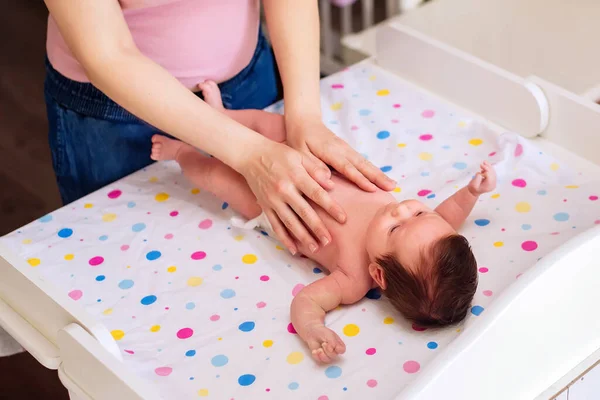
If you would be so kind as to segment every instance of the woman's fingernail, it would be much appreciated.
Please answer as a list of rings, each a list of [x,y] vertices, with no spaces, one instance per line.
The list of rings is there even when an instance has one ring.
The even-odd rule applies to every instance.
[[[288,249],[293,256],[296,255],[296,251],[297,252],[295,248],[291,247]]]
[[[323,245],[324,246],[328,245],[330,241],[329,240],[327,237],[323,236],[322,238],[321,236],[321,242]]]
[[[344,213],[340,212],[336,214],[338,215],[337,216],[336,219],[341,223],[345,223],[346,219],[346,217]]]
[[[313,254],[314,253],[317,251],[318,247],[313,243],[312,243],[310,245],[309,243],[309,248]]]

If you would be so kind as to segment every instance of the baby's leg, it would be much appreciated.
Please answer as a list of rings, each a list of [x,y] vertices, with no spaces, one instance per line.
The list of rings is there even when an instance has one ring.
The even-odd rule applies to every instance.
[[[212,107],[222,112],[226,115],[245,126],[276,142],[284,142],[286,139],[286,133],[284,120],[283,116],[276,114],[254,109],[244,110],[228,110],[223,107],[220,90],[215,82],[211,81],[206,81],[197,85],[198,89],[202,92],[205,102]]]
[[[209,191],[217,197],[225,201],[236,211],[246,218],[251,219],[260,215],[262,211],[246,181],[241,175],[217,159],[204,156],[191,146],[183,142],[155,134],[152,138],[152,148],[151,159],[156,160],[174,160],[178,162],[185,176],[192,182],[200,188]]]

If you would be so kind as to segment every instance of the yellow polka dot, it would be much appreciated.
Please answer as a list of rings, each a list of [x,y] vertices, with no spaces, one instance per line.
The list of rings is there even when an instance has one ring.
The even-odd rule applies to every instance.
[[[218,341],[222,341],[222,337],[220,337],[219,336]]]
[[[125,335],[125,333],[121,330],[115,330],[111,331],[111,334],[116,341],[121,340]]]
[[[493,243],[494,247],[501,247],[505,244],[501,241],[498,241]]]
[[[21,242],[24,244],[31,244],[32,242],[32,240],[30,239],[25,239]]]
[[[187,284],[189,286],[194,287],[198,286],[202,284],[203,280],[201,277],[192,277],[188,279]]]
[[[197,194],[200,193],[200,189],[196,188],[192,188],[194,189],[191,189],[191,193],[193,194]]]
[[[556,171],[560,168],[559,164],[555,163],[551,163],[553,164],[550,164],[550,168],[552,171]]]
[[[209,395],[208,389],[201,389],[199,390],[198,391],[198,395],[201,397],[205,397]]]
[[[152,325],[154,326],[150,327],[150,331],[152,332],[156,332],[160,331],[161,327],[160,325]]]
[[[395,320],[391,317],[386,317],[383,321],[384,324],[392,324],[394,321]]]
[[[298,364],[303,361],[304,357],[304,356],[302,352],[291,352],[287,357],[287,359],[286,359],[289,364]]]
[[[128,265],[128,266],[125,267],[128,269],[130,269],[132,267]]]
[[[169,194],[162,192],[160,193],[159,193],[155,196],[155,200],[158,202],[163,202],[169,199]]]
[[[401,188],[399,187],[397,187],[393,189],[393,192],[398,193],[402,192],[401,191]]]
[[[74,255],[72,254],[66,254],[64,257],[65,260],[69,261],[74,259]]]
[[[111,308],[109,308],[103,311],[103,315],[111,315],[113,311],[113,309]]]
[[[167,268],[167,272],[172,273],[176,271],[177,269],[177,267],[175,266],[171,266]]]
[[[371,75],[369,78],[370,81],[372,81],[376,80],[376,76],[375,75]]]
[[[246,264],[254,264],[257,260],[257,256],[253,254],[247,254],[242,257],[242,262]]]
[[[341,109],[343,105],[343,103],[341,102],[336,102],[330,106],[330,109],[333,111],[337,111]]]
[[[238,241],[242,241],[244,239],[244,235],[238,235],[234,237],[234,240]]]
[[[430,161],[433,157],[434,156],[430,153],[424,152],[419,154],[419,158],[424,161]]]
[[[360,330],[358,326],[354,324],[348,324],[343,328],[343,332],[345,335],[350,337],[355,336],[359,334]]]
[[[265,348],[268,348],[272,346],[273,345],[273,341],[271,340],[264,340],[266,341],[262,341],[264,342],[262,343]]]
[[[26,261],[28,262],[30,266],[34,267],[38,266],[41,262],[39,258],[30,258]]]
[[[158,182],[159,179],[157,177],[153,176],[154,177],[150,177],[148,181],[152,183],[154,183]]]
[[[568,185],[566,186],[565,187],[565,188],[570,189],[576,189],[580,187],[577,185]]]
[[[515,208],[517,212],[524,213],[529,212],[531,209],[531,205],[527,202],[520,202],[516,204]]]
[[[278,245],[275,246],[276,249],[281,251],[285,249],[281,246],[279,245]]]
[[[467,123],[464,121],[459,121],[458,124],[459,127],[463,128],[467,126]]]
[[[459,328],[455,330],[457,331],[455,332],[459,332],[457,333],[461,332],[461,328]]]
[[[500,197],[500,194],[494,194],[490,197],[493,199],[496,199]]]
[[[474,138],[469,141],[469,144],[473,146],[478,146],[482,144],[483,142],[483,140],[478,138]]]
[[[405,143],[401,143],[397,144],[398,149],[399,148],[403,148],[407,146],[407,144]]]
[[[91,203],[85,203],[84,206],[84,208],[88,209],[93,207],[93,204]]]
[[[105,222],[110,222],[114,221],[117,217],[117,215],[113,213],[107,213],[102,216],[102,220]]]
[[[386,96],[390,94],[390,91],[387,89],[381,89],[383,90],[379,90],[376,92],[377,96]]]

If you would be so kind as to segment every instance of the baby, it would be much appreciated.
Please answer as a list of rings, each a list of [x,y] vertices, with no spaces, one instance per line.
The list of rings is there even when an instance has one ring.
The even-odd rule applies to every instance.
[[[325,314],[342,304],[352,304],[360,301],[371,288],[380,288],[396,309],[408,319],[422,327],[441,327],[457,323],[465,318],[477,287],[477,275],[476,262],[467,240],[456,231],[469,215],[480,195],[493,190],[496,184],[496,173],[489,163],[483,162],[479,171],[468,185],[451,196],[433,210],[417,200],[396,201],[390,193],[384,191],[366,192],[336,173],[331,174],[335,187],[328,192],[347,212],[346,224],[340,224],[315,204],[311,203],[331,234],[333,242],[316,253],[300,245],[299,252],[322,265],[330,274],[303,288],[294,298],[291,307],[291,320],[300,337],[306,342],[316,360],[325,363],[331,362],[336,356],[345,352],[345,345],[337,334],[324,325]],[[269,226],[252,192],[242,176],[218,160],[203,155],[187,144],[155,134],[151,155],[154,160],[177,160],[186,178],[230,204],[233,209],[249,220],[260,220],[262,227],[268,230]],[[224,110],[217,85],[211,81],[199,85],[206,102],[243,124],[271,139],[280,142],[285,141],[285,129],[282,116],[257,110]]]

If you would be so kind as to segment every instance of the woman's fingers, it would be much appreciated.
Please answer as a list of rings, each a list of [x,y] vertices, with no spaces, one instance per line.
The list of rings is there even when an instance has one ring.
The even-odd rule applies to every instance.
[[[320,185],[307,174],[302,174],[298,173],[295,178],[295,183],[298,190],[322,208],[340,223],[344,223],[347,217],[340,205],[332,199],[328,192],[323,189]],[[314,218],[312,218],[314,211],[306,201],[301,202],[295,197],[295,205],[290,203],[294,209],[302,218],[320,239],[322,235],[313,228],[324,228],[322,221],[314,213]]]
[[[278,240],[288,249],[292,255],[296,254],[298,250],[293,240],[290,236],[288,232],[275,211],[271,209],[267,210],[263,210],[268,219]]]
[[[287,201],[294,211],[312,232],[317,239],[325,246],[331,242],[331,238],[324,224],[315,211],[305,199],[298,193]],[[322,191],[327,196],[329,195],[321,188],[317,184],[315,190]],[[311,248],[309,245],[309,249],[314,253],[318,248]],[[297,238],[304,243],[299,237]],[[341,210],[336,212],[341,212]]]
[[[299,218],[297,214],[290,208],[290,206],[294,207],[294,201],[287,200],[288,204],[283,203],[274,209],[277,215],[287,230],[295,239],[314,253],[318,250],[318,244]],[[323,230],[326,230],[323,225]]]

